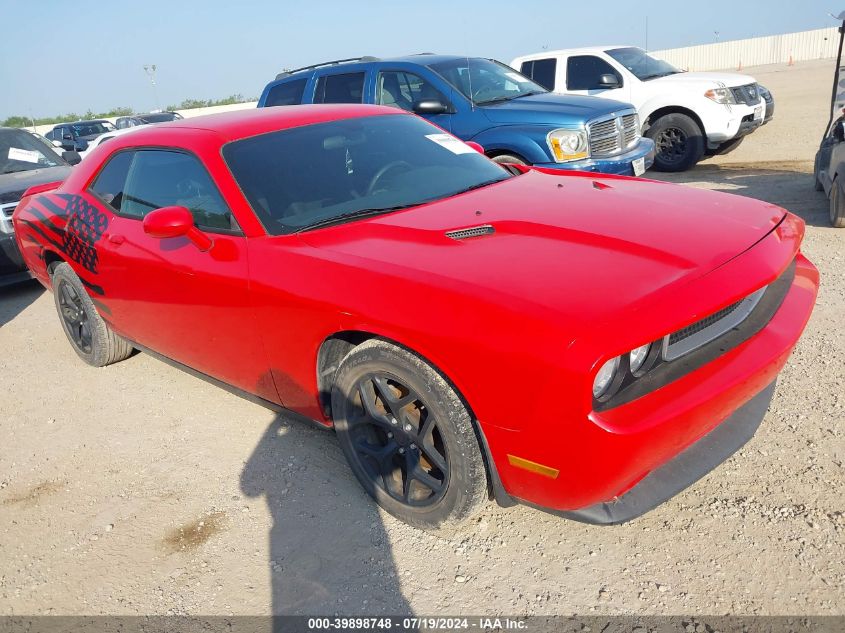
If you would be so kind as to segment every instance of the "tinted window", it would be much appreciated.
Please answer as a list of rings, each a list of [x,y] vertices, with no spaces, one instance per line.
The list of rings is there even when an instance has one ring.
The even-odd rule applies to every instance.
[[[131,150],[117,154],[110,159],[102,169],[89,189],[118,212],[121,210],[124,187],[134,153]]]
[[[307,82],[307,78],[300,78],[302,79],[293,80],[278,84],[270,89],[264,104],[267,107],[273,106],[294,105],[301,103],[304,90]]]
[[[314,103],[361,103],[363,99],[363,89],[365,73],[360,73],[326,75],[319,78],[314,99]]]
[[[556,58],[548,58],[529,61],[522,64],[521,69],[522,74],[528,77],[538,84],[549,90],[554,90],[556,67]]]
[[[126,182],[121,209],[123,215],[141,218],[154,209],[174,205],[186,207],[191,211],[197,226],[208,229],[230,229],[237,228],[227,207],[207,172],[197,158],[185,153],[162,150],[139,150],[135,154]]]
[[[566,81],[568,90],[586,90],[603,89],[599,84],[600,76],[604,74],[611,74],[617,77],[621,86],[622,78],[609,63],[595,56],[589,55],[584,56],[575,56],[568,58],[567,65],[567,76]]]
[[[154,113],[141,115],[137,119],[141,124],[146,123],[152,123],[167,122],[182,119],[181,115],[173,112],[163,112],[161,113]]]
[[[282,130],[232,142],[224,147],[223,156],[252,207],[268,231],[273,234],[292,232],[320,223],[341,221],[342,216],[363,212],[375,214],[447,197],[464,190],[508,178],[508,172],[440,129],[417,117],[401,114],[340,120]]]
[[[7,174],[34,170],[46,167],[52,167],[64,164],[63,160],[54,152],[48,148],[45,143],[26,131],[14,129],[0,129],[0,174]],[[19,186],[24,189],[25,184],[11,186]]]
[[[71,125],[74,134],[74,138],[79,137],[83,137],[96,136],[115,129],[114,126],[107,122],[98,122],[90,122],[76,123]]]
[[[398,71],[380,72],[377,85],[377,103],[379,104],[397,107],[411,112],[415,103],[426,100],[437,100],[444,104],[448,101],[438,90],[427,81],[415,74]]]

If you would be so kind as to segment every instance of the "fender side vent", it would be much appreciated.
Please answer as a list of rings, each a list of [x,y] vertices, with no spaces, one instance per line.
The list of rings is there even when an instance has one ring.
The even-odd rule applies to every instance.
[[[491,225],[482,225],[474,227],[450,231],[445,233],[446,236],[454,240],[462,240],[486,235],[495,233],[495,228]]]

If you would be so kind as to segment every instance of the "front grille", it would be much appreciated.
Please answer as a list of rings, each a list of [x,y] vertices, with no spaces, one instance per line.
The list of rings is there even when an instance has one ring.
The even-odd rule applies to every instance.
[[[723,335],[743,322],[752,312],[766,291],[764,287],[741,300],[722,309],[686,327],[671,334],[663,339],[663,357],[667,362],[683,356]]]
[[[472,228],[462,229],[446,232],[445,235],[450,238],[456,240],[461,240],[491,234],[495,232],[493,225],[481,225]]]
[[[17,201],[12,203],[0,205],[0,233],[7,234],[12,234],[14,231],[12,223],[12,215],[17,205]]]
[[[621,153],[633,146],[640,137],[639,120],[636,113],[630,113],[618,116],[594,122],[588,124],[588,134],[591,157],[606,157]]]
[[[753,105],[759,104],[760,98],[760,93],[756,83],[730,88],[735,100],[738,104]]]

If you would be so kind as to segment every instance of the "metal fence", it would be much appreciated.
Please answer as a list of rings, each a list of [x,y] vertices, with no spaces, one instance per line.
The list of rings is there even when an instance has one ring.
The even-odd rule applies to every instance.
[[[653,56],[663,59],[680,68],[693,71],[739,69],[743,67],[771,64],[789,64],[800,61],[835,58],[837,53],[838,39],[837,26],[807,31],[723,42],[650,52]]]

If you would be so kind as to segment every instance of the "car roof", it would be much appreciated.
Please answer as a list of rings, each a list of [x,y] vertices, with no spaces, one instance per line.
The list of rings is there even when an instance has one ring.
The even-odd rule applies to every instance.
[[[514,59],[529,59],[546,58],[560,55],[583,54],[591,54],[602,53],[608,50],[623,48],[637,48],[632,45],[606,45],[602,46],[595,46],[550,50],[524,55],[520,55]]]
[[[64,125],[90,124],[93,123],[111,123],[106,119],[94,119],[90,120],[80,120],[69,122],[56,123],[54,127],[58,127]]]
[[[406,63],[427,66],[450,61],[468,59],[486,59],[477,56],[447,55],[428,53],[420,53],[387,58],[365,57],[325,62],[302,68],[280,73],[274,81],[283,81],[295,77],[308,76],[318,71],[326,69],[348,68],[352,69],[359,66],[366,66],[373,63]]]
[[[213,133],[219,136],[225,142],[283,129],[338,120],[380,115],[411,115],[407,112],[388,106],[353,104],[311,104],[245,109],[222,113],[194,117],[139,127],[131,138],[138,144],[167,142],[168,132],[176,130],[189,130]]]

